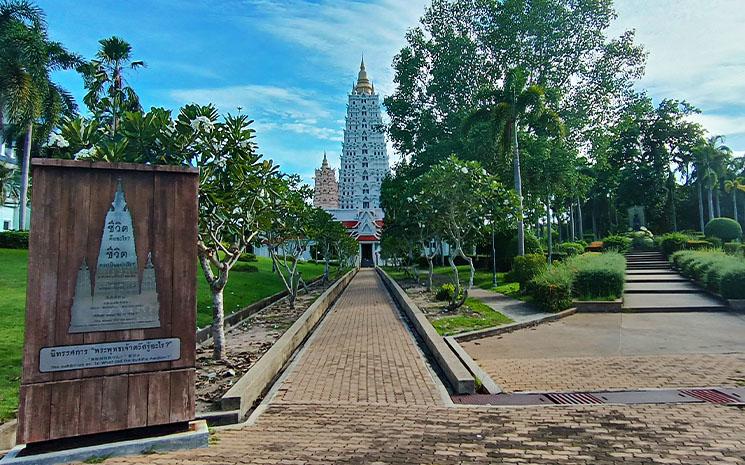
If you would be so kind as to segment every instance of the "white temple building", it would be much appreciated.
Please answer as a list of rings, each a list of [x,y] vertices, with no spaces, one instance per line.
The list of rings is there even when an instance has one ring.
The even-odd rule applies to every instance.
[[[335,190],[332,181],[328,175],[328,166],[324,157],[325,171],[323,164],[315,179],[315,191],[324,193],[323,202],[318,202],[314,205],[325,209],[344,225],[360,245],[360,261],[363,266],[370,266],[378,263],[380,246],[379,242],[383,221],[383,212],[380,206],[380,189],[382,180],[389,171],[389,164],[380,107],[380,99],[368,77],[363,59],[361,63],[357,81],[353,86],[348,99],[338,183],[338,208],[327,208],[330,203],[327,194]]]

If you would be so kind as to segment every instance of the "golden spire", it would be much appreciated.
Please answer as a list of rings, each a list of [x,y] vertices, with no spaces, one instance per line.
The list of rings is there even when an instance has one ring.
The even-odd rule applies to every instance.
[[[374,93],[374,89],[369,79],[368,78],[364,62],[364,57],[363,55],[358,76],[357,85],[356,83],[355,90],[357,93],[372,94]]]

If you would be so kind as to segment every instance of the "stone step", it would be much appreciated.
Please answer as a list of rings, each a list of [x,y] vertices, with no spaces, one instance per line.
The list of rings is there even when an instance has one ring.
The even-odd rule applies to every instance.
[[[638,257],[626,257],[627,264],[628,263],[642,263],[652,261],[667,261],[664,257],[660,256],[658,257],[646,257],[642,258]]]
[[[657,274],[668,274],[678,276],[678,273],[673,270],[669,268],[657,268],[655,269],[638,269],[626,270],[626,275],[636,275]]]
[[[729,308],[719,300],[702,292],[700,293],[624,293],[624,309],[635,311],[694,311],[723,310]]]
[[[689,282],[689,280],[675,273],[670,273],[664,274],[651,274],[629,275],[627,274],[626,278],[626,282],[630,283],[633,282],[658,282],[662,283],[667,282]]]
[[[670,266],[670,263],[666,261],[644,261],[642,262],[627,262],[627,266],[647,266],[651,265],[666,266]]]
[[[689,282],[682,281],[674,282],[663,282],[657,281],[655,282],[627,282],[625,288],[625,292],[632,293],[677,293],[700,293],[701,289],[697,286]]]

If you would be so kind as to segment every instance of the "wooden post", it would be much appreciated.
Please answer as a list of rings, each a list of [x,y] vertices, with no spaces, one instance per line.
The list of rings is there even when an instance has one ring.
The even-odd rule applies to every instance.
[[[30,235],[25,344],[18,419],[18,443],[33,443],[75,436],[191,421],[195,415],[195,363],[198,170],[187,167],[91,162],[49,159],[33,159],[32,225]]]

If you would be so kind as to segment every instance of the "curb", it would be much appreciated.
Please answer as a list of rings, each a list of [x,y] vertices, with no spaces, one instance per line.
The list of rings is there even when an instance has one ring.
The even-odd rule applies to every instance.
[[[524,321],[496,327],[462,333],[451,336],[457,342],[468,341],[505,333],[538,325],[543,323],[552,322],[572,315],[578,312],[576,308],[571,308],[555,314],[532,320]]]
[[[269,388],[295,352],[302,344],[328,310],[345,289],[357,272],[356,268],[348,272],[322,294],[316,300],[275,343],[227,392],[221,399],[221,410],[237,410],[239,419],[243,419],[259,398]]]
[[[472,358],[452,336],[445,336],[445,341],[475,378],[479,380],[483,389],[487,391],[488,394],[499,394],[503,392],[503,389],[496,383],[490,377]]]
[[[572,305],[578,313],[617,313],[622,311],[623,303],[623,299],[618,299],[611,301],[573,301]]]
[[[379,267],[375,268],[393,299],[409,318],[416,331],[430,350],[437,364],[442,370],[450,385],[457,394],[473,394],[475,390],[475,381],[472,375],[441,336],[437,333],[427,318],[399,285]]]

